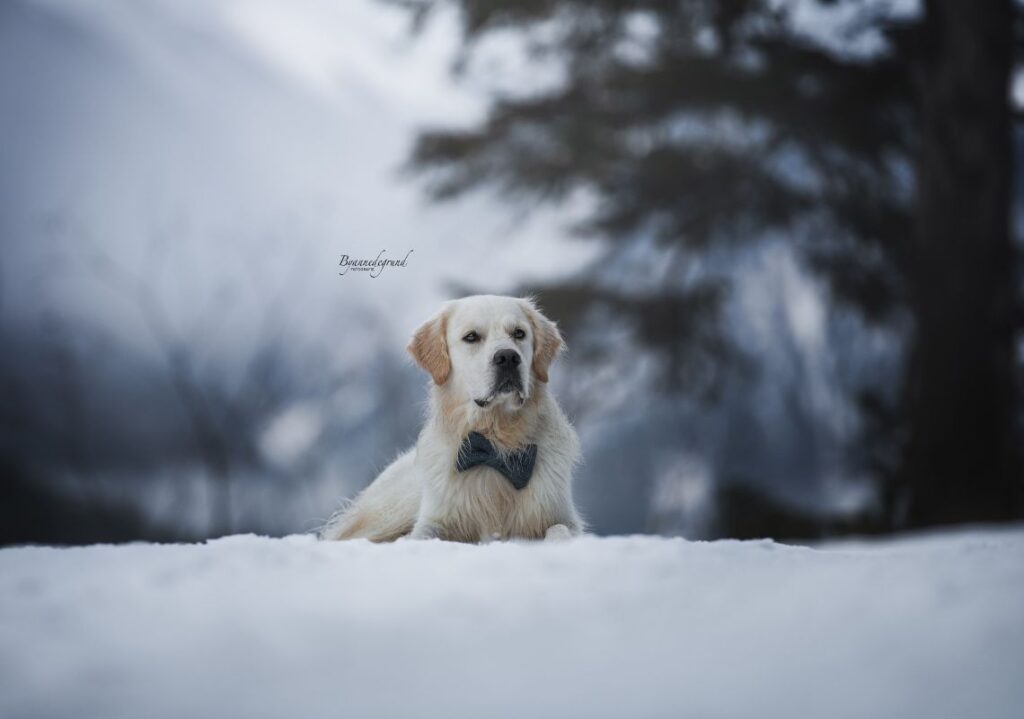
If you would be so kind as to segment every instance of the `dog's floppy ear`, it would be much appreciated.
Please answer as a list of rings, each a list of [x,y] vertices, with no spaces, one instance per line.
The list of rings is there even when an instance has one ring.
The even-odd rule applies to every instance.
[[[549,382],[548,369],[558,355],[565,347],[564,341],[555,323],[544,316],[530,299],[524,299],[527,313],[534,330],[534,350],[532,362],[532,370],[537,379],[542,382]]]
[[[447,310],[443,310],[438,315],[425,323],[417,329],[407,349],[417,363],[430,374],[437,385],[443,385],[447,381],[451,367],[446,337],[447,315]]]

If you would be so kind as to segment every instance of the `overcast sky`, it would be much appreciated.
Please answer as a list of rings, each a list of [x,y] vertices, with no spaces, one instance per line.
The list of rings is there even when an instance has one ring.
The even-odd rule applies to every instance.
[[[545,211],[516,216],[486,196],[440,208],[428,206],[417,183],[399,174],[417,126],[472,122],[484,109],[472,81],[458,87],[447,72],[458,42],[452,17],[440,15],[418,36],[411,36],[407,14],[371,0],[273,2],[269,0],[111,0],[101,3],[17,0],[0,10],[0,90],[5,98],[0,127],[4,140],[2,176],[4,304],[9,310],[33,312],[53,300],[72,315],[95,315],[145,344],[135,311],[90,268],[97,251],[150,282],[186,333],[215,307],[232,318],[216,337],[234,341],[259,314],[261,304],[282,299],[294,306],[294,324],[308,334],[330,332],[346,309],[368,305],[384,311],[397,343],[445,296],[447,283],[454,281],[502,292],[524,278],[571,272],[595,251],[591,245],[564,239],[565,216]],[[372,279],[364,275],[337,276],[338,256],[376,257],[382,249],[395,258],[412,251],[407,268]]]

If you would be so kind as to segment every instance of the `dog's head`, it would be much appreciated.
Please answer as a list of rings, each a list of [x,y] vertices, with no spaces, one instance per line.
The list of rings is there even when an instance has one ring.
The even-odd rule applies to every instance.
[[[473,402],[479,407],[503,406],[510,409],[520,409],[535,389],[535,382],[547,383],[549,367],[565,344],[555,324],[542,315],[531,300],[497,296],[473,296],[447,303],[440,312],[417,330],[408,348],[417,363],[430,373],[436,385],[444,387],[458,401]]]

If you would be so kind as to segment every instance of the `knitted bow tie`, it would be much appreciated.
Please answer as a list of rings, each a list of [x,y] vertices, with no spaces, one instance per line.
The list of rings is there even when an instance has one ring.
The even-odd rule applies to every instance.
[[[526,487],[532,475],[537,455],[537,444],[529,444],[525,448],[500,455],[489,440],[482,433],[470,432],[461,445],[458,453],[456,469],[461,472],[480,465],[491,467],[506,477],[517,491]]]

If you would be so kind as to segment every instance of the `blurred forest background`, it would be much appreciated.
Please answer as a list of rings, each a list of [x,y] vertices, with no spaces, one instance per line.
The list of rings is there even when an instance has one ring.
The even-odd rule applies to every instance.
[[[553,372],[553,387],[585,441],[577,498],[596,532],[802,540],[1024,518],[1021,194],[1024,4],[1007,0],[687,0],[345,0],[116,0],[93,5],[55,0],[6,0],[0,8],[0,543],[188,540],[234,532],[287,533],[312,529],[416,437],[426,380],[402,354],[408,334],[446,298],[472,293],[532,293],[565,330],[570,349]],[[336,274],[338,256],[375,257],[382,251],[410,262],[374,278]]]

